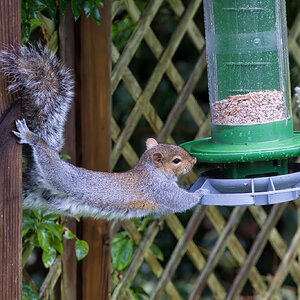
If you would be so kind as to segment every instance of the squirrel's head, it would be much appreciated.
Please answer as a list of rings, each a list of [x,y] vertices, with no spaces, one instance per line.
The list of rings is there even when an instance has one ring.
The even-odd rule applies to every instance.
[[[184,175],[191,171],[192,168],[196,162],[196,158],[192,157],[187,151],[180,147],[175,145],[165,144],[160,144],[153,138],[147,138],[146,145],[147,149],[145,153],[148,159],[156,168],[168,175],[174,175],[177,177]]]

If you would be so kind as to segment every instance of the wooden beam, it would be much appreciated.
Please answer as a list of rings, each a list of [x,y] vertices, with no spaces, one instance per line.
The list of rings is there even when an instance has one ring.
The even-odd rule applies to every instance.
[[[110,76],[111,66],[110,62],[111,48],[111,1],[104,0],[104,6],[101,10],[101,24],[99,27],[94,21],[83,16],[80,22],[80,43],[81,47],[80,52],[81,88],[81,120],[82,166],[93,170],[110,171],[110,155],[111,143],[110,130],[111,108],[111,97]],[[109,237],[109,223],[103,220],[83,219],[82,238],[88,242],[89,246],[89,253],[82,263],[82,299],[87,300],[96,300],[109,299],[110,254]]]
[[[21,274],[22,268],[21,264],[22,246],[21,230],[22,216],[22,182],[21,147],[11,132],[15,128],[14,121],[20,117],[20,107],[15,98],[8,94],[7,89],[7,82],[2,78],[0,78],[0,299],[10,300],[21,299],[21,293],[22,281]],[[6,45],[13,45],[18,47],[20,42],[20,19],[21,15],[20,10],[21,7],[20,0],[2,0],[0,7],[0,50]]]
[[[64,239],[63,244],[64,250],[62,256],[62,272],[60,284],[61,290],[61,300],[77,300],[77,261],[75,253],[75,239],[69,240]],[[75,64],[75,29],[74,18],[71,9],[71,4],[69,1],[65,16],[60,16],[59,25],[59,55],[64,64],[72,70],[72,72],[76,83]],[[71,109],[68,115],[68,119],[65,130],[65,144],[62,152],[69,155],[71,158],[70,162],[75,165],[77,164],[76,149],[76,108],[77,101],[74,100]],[[67,227],[75,234],[77,234],[76,230],[77,224],[75,218],[63,217]],[[80,92],[75,83],[75,99]]]

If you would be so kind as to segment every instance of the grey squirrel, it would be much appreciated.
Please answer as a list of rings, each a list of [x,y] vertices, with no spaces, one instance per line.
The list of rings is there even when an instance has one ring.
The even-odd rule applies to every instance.
[[[40,45],[36,48],[23,46],[20,50],[10,49],[0,53],[0,63],[2,67],[2,72],[12,81],[8,89],[12,92],[18,92],[22,100],[22,114],[24,119],[16,121],[17,131],[12,132],[20,139],[18,143],[25,144],[24,152],[27,159],[27,165],[24,169],[23,176],[23,208],[46,209],[51,210],[59,214],[74,216],[87,216],[104,219],[141,217],[154,213],[162,214],[182,212],[198,204],[200,199],[208,191],[204,190],[198,190],[192,193],[178,186],[177,179],[191,170],[197,160],[179,146],[166,144],[158,144],[156,140],[152,138],[147,139],[146,143],[147,149],[143,154],[135,167],[127,172],[119,173],[95,172],[74,166],[60,159],[59,154],[63,144],[63,133],[67,115],[73,96],[73,80],[70,71],[46,48]]]

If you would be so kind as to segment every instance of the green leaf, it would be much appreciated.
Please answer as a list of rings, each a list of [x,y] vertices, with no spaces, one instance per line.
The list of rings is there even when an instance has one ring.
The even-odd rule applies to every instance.
[[[83,6],[83,0],[71,0],[71,6],[75,21],[78,19],[81,13]]]
[[[59,215],[57,214],[51,213],[53,212],[46,211],[44,213],[43,211],[42,218],[50,221],[54,221],[58,219],[59,217]]]
[[[139,227],[142,223],[142,219],[140,218],[134,218],[130,220],[136,225],[134,226]]]
[[[63,245],[61,239],[60,239],[55,236],[56,237],[53,237],[52,243],[51,245],[61,254],[63,251]]]
[[[65,161],[69,161],[71,158],[71,156],[67,154],[60,154],[60,158]]]
[[[22,222],[22,235],[23,237],[27,234],[29,230],[33,230],[34,231],[36,230],[38,225],[38,221],[35,217],[31,211],[25,210],[23,211]]]
[[[22,300],[38,300],[40,299],[38,293],[35,291],[28,285],[24,283],[22,283]]]
[[[40,228],[44,228],[47,232],[48,231],[55,236],[61,240],[62,239],[61,226],[62,225],[50,222],[45,222],[40,225]]]
[[[22,218],[23,222],[25,220],[30,220],[30,221],[34,219],[36,220],[36,219],[35,215],[34,215],[32,210],[28,209],[24,209],[23,211]]]
[[[37,230],[37,236],[39,244],[39,245],[43,250],[47,252],[49,250],[51,242],[51,234],[44,228],[40,226]]]
[[[120,232],[114,235],[116,236],[113,237],[112,244],[117,243],[122,240],[128,236],[128,233],[125,231],[121,231],[123,232]]]
[[[140,286],[136,286],[135,288],[131,288],[131,291],[133,295],[135,300],[144,300],[146,298],[148,299],[149,298],[149,294],[146,293],[144,289]]]
[[[162,261],[164,260],[164,256],[163,253],[156,244],[152,244],[150,247],[150,248],[155,256],[157,258]]]
[[[25,222],[27,223],[23,223],[22,226],[22,237],[24,237],[29,231],[30,230],[34,230],[36,229],[36,225],[35,222]]]
[[[34,25],[38,26],[42,26],[42,22],[38,19],[33,18],[29,20],[28,23]]]
[[[85,1],[84,4],[84,12],[87,18],[90,16],[94,7],[94,3],[93,3],[89,1]]]
[[[76,237],[69,229],[67,229],[64,234],[63,237],[67,239],[72,239]]]
[[[144,289],[142,286],[136,286],[134,290],[135,292],[135,293],[144,295],[149,296],[149,295]]]
[[[35,210],[32,210],[33,213],[35,217],[39,220],[41,219],[41,212],[37,210],[33,209]]]
[[[98,7],[94,7],[92,10],[91,15],[92,19],[98,24],[96,25],[100,25],[100,14],[99,9]]]
[[[55,249],[50,247],[48,251],[43,251],[42,256],[42,260],[45,267],[48,268],[53,264],[56,258],[57,253]]]
[[[26,44],[28,40],[31,32],[30,29],[31,25],[30,27],[30,24],[26,23],[24,23],[22,27],[22,41],[23,45],[25,42]]]
[[[80,222],[80,218],[76,216],[73,216],[76,221],[79,222]]]
[[[33,234],[29,239],[31,244],[36,247],[40,247],[40,243],[39,243],[37,234]]]
[[[103,2],[99,0],[95,0],[96,4],[97,5],[101,8],[105,7],[104,6]]]
[[[41,1],[37,0],[29,0],[28,3],[28,8],[31,12],[35,12],[40,11],[47,7],[47,5]]]
[[[77,239],[75,245],[75,251],[77,260],[81,260],[87,255],[89,250],[88,243],[86,241]]]
[[[113,242],[111,246],[112,262],[113,265],[116,270],[120,271],[124,269],[130,262],[132,258],[134,248],[133,243],[129,238],[125,237],[125,238],[114,241]]]

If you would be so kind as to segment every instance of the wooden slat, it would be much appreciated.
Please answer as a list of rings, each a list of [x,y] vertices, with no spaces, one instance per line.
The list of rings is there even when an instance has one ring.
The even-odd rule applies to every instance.
[[[151,50],[156,59],[159,60],[164,50],[164,49],[159,40],[154,33],[150,26],[144,36],[145,41]],[[180,93],[183,88],[185,83],[184,80],[171,60],[168,65],[166,70],[166,74],[170,80],[176,92]],[[192,94],[190,94],[188,98],[187,104],[187,108],[193,119],[198,126],[202,126],[201,125],[205,116],[203,111]],[[134,22],[138,22],[141,14],[137,6],[133,0],[127,0],[124,4],[127,9],[130,16]],[[180,0],[175,5],[171,7],[176,10],[175,12],[180,18],[184,12],[184,7]],[[197,48],[200,53],[203,49],[204,45],[201,41],[201,39],[198,39]],[[188,33],[190,33],[191,26],[194,24],[193,20],[191,20],[188,27]],[[195,33],[194,36],[201,36],[201,33]],[[192,32],[197,31],[193,28]]]
[[[157,12],[163,0],[151,0],[148,5],[136,28],[136,29],[130,38],[126,46],[120,59],[115,66],[112,75],[112,91],[115,90],[119,82],[122,77],[123,73],[130,62],[142,40],[150,24]]]
[[[148,249],[145,254],[145,260],[151,269],[156,278],[160,278],[162,273],[164,269],[156,258],[151,249]],[[132,222],[128,220],[122,222],[122,226],[128,233],[130,237],[137,246],[143,238],[135,226],[133,222]],[[173,283],[169,281],[166,286],[165,291],[169,298],[172,299],[176,300],[180,300],[182,299]]]
[[[269,236],[269,240],[274,250],[281,260],[283,260],[286,254],[287,249],[287,245],[283,239],[280,235],[275,226],[271,231]],[[256,221],[261,228],[263,227],[267,218],[267,215],[263,208],[264,207],[257,206],[255,207],[248,207]],[[291,270],[290,271],[291,275],[296,283],[300,284],[300,271],[298,263],[294,261],[292,264]]]
[[[290,54],[292,54],[295,60],[299,67],[300,69],[300,47],[297,41],[300,35],[300,12],[299,12],[289,33],[288,39],[289,43],[289,48]]]
[[[156,300],[160,299],[167,284],[170,280],[176,270],[182,259],[187,249],[188,244],[193,237],[204,217],[206,208],[205,206],[198,206],[195,211],[188,224],[186,228],[184,236],[178,242],[173,252],[157,285],[155,289],[151,295],[151,300]]]
[[[164,126],[159,136],[159,140],[162,142],[166,140],[168,136],[172,133],[178,121],[181,114],[184,109],[189,98],[196,86],[196,85],[206,66],[206,51],[203,51],[199,57],[189,78],[186,83],[186,84],[179,96],[175,104],[172,108],[168,116]]]
[[[81,78],[81,102],[82,162],[82,166],[91,170],[110,171],[110,130],[111,108],[110,72],[111,18],[111,1],[105,0],[103,9],[101,9],[101,26],[99,26],[90,18],[82,17],[80,23],[80,42],[81,47],[80,56]],[[89,246],[89,253],[82,263],[82,299],[90,300],[97,299],[108,299],[109,295],[110,253],[109,242],[109,223],[103,220],[95,220],[87,218],[83,220],[83,229],[82,238],[88,242]]]
[[[236,207],[232,212],[224,230],[220,236],[215,244],[204,269],[197,280],[196,285],[189,298],[191,300],[198,299],[204,289],[209,276],[215,267],[223,252],[231,235],[233,234],[239,223],[241,218],[245,211],[247,207]]]
[[[251,267],[255,265],[265,246],[273,226],[275,226],[277,222],[281,216],[283,211],[287,204],[288,203],[282,203],[273,206],[271,211],[264,225],[252,246],[244,265],[243,266],[236,277],[227,296],[227,300],[233,299],[239,295],[243,287],[246,282],[251,269]]]
[[[125,292],[129,287],[137,273],[139,268],[144,260],[144,256],[149,249],[154,240],[154,239],[157,234],[159,230],[159,221],[156,220],[152,222],[150,226],[149,226],[145,235],[139,246],[136,250],[133,257],[130,265],[126,271],[123,279],[120,283],[115,289],[113,294],[110,300],[115,300],[122,299]]]
[[[243,266],[247,258],[247,254],[237,238],[233,233],[229,238],[227,246],[230,251],[232,255],[236,260],[240,266]],[[226,226],[226,222],[217,207],[212,206],[207,209],[207,215],[210,220],[219,234],[221,234]],[[264,292],[266,289],[266,285],[262,277],[255,266],[250,269],[249,278],[252,285],[257,292],[260,293]]]
[[[20,106],[14,102],[17,99],[8,94],[7,89],[7,83],[0,77],[0,245],[0,299],[10,300],[21,299],[22,269],[21,261],[22,249],[21,227],[22,213],[22,190],[21,186],[22,182],[21,146],[17,144],[17,140],[11,132],[15,127],[14,123],[16,119],[20,118]],[[21,36],[20,33],[20,6],[21,8],[20,0],[2,0],[0,7],[0,51],[7,45],[19,46]]]
[[[190,22],[190,26],[188,28],[188,33],[194,45],[199,52],[201,52],[205,44],[204,38],[194,21],[193,20]],[[169,5],[171,6],[177,17],[181,17],[185,10],[185,8],[181,0],[168,0]]]
[[[299,250],[300,236],[300,226],[294,236],[289,249],[288,250],[277,271],[272,281],[269,289],[265,297],[264,296],[264,300],[270,300],[275,294],[283,283],[293,263],[297,253],[297,250]]]
[[[191,240],[188,245],[187,251],[187,255],[190,260],[198,271],[200,273],[206,265],[206,261],[204,257],[199,250],[196,244]],[[216,276],[212,271],[207,280],[208,285],[213,295],[214,299],[226,299],[226,294],[225,290],[220,282]],[[169,227],[171,231],[178,240],[182,238],[185,232],[185,229],[176,215],[172,214],[173,215],[167,215],[165,218],[167,226]]]
[[[77,298],[77,261],[74,249],[75,247],[75,239],[71,240],[63,239],[63,246],[64,250],[62,256],[62,274],[60,283],[61,297],[62,300],[73,300]],[[72,70],[75,82],[76,82],[75,65],[75,29],[74,18],[71,9],[71,4],[69,2],[65,15],[60,17],[59,24],[59,56],[66,66]],[[63,153],[68,154],[71,158],[70,162],[75,165],[77,164],[76,149],[76,117],[75,104],[78,103],[77,98],[72,104],[71,110],[68,115],[68,119],[65,131],[65,141]],[[76,234],[77,221],[73,218],[64,217],[62,220],[66,222],[66,226],[75,234]],[[75,96],[80,94],[77,83],[75,86]]]
[[[51,267],[50,268],[48,273],[40,289],[39,298],[41,299],[45,299],[45,300],[49,298],[51,294],[52,293],[57,281],[61,274],[62,269],[61,268],[61,256],[58,256]]]

